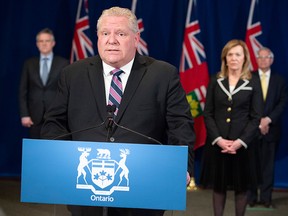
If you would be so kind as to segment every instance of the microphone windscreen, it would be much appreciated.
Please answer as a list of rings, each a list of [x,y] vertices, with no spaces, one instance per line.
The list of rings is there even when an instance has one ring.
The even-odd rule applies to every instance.
[[[107,105],[106,110],[107,108],[107,112],[108,112],[111,113],[109,112],[114,113],[116,110],[116,105]]]

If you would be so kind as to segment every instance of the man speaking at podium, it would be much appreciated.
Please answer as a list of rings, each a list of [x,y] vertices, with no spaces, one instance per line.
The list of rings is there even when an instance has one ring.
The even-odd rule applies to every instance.
[[[191,150],[195,139],[192,119],[186,97],[180,83],[177,68],[165,62],[156,60],[150,57],[139,55],[137,51],[140,35],[136,17],[129,9],[114,7],[103,11],[97,23],[98,47],[99,55],[76,62],[63,70],[60,78],[57,95],[52,105],[45,115],[45,121],[42,131],[42,138],[49,139],[65,139],[81,141],[86,141],[132,143],[154,143],[177,145],[188,145]],[[135,209],[121,208],[108,208],[107,216],[159,216],[164,214],[164,210]],[[103,209],[98,207],[69,206],[73,216],[84,215],[99,216],[103,214]],[[111,106],[113,111],[111,121]],[[117,126],[124,126],[127,130]]]

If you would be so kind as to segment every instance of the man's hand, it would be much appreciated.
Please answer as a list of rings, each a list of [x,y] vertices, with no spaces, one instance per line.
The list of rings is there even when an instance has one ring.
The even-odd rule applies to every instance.
[[[186,185],[189,185],[190,181],[190,176],[188,170],[187,172],[186,181]]]
[[[271,119],[268,117],[264,117],[263,119],[262,117],[260,123],[259,128],[260,130],[262,135],[266,135],[269,131],[269,124],[271,123]]]
[[[22,126],[30,128],[34,123],[33,122],[31,118],[29,117],[22,117],[21,120]]]

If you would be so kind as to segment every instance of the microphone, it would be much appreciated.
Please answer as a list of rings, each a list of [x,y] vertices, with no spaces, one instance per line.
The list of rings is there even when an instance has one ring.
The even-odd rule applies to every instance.
[[[106,108],[108,116],[107,117],[106,122],[106,126],[105,124],[106,129],[112,129],[114,122],[114,113],[116,110],[116,105],[107,105]]]
[[[116,105],[107,105],[106,108],[108,115],[106,121],[105,128],[106,126],[107,132],[106,141],[110,141],[109,140],[111,136],[112,130],[112,128],[114,124],[114,113],[116,109]]]

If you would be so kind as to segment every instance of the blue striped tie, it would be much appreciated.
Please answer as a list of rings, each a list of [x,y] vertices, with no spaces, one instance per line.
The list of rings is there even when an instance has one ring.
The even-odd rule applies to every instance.
[[[109,95],[109,98],[108,105],[115,105],[116,107],[116,109],[114,113],[115,117],[117,115],[119,106],[121,102],[123,92],[122,91],[122,82],[120,76],[123,72],[122,70],[118,69],[114,69],[114,70],[110,72],[113,74]]]
[[[46,85],[48,78],[49,73],[48,68],[47,62],[48,58],[43,58],[44,63],[43,61],[42,71],[42,75],[41,77],[43,85]]]

